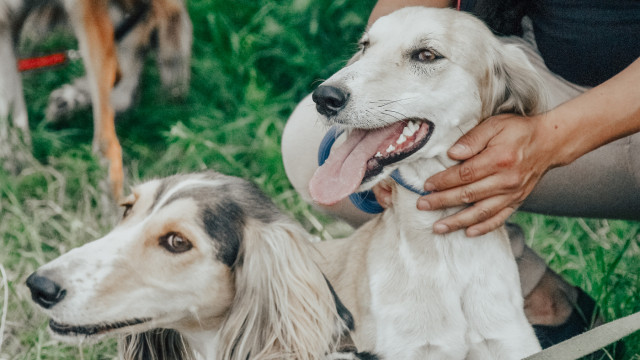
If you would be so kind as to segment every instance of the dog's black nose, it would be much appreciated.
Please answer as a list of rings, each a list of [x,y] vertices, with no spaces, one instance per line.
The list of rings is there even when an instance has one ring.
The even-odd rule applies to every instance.
[[[349,98],[349,94],[338,88],[326,85],[324,86],[320,86],[312,93],[312,99],[316,104],[316,108],[319,113],[328,116],[336,115],[346,104]]]
[[[33,301],[35,302],[44,308],[48,309],[60,302],[66,296],[66,291],[53,281],[46,277],[38,275],[34,273],[27,278],[26,284],[30,289]]]

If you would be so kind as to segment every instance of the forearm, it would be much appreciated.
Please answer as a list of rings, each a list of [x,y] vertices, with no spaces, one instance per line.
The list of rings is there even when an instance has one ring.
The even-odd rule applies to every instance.
[[[569,164],[581,156],[603,145],[630,134],[640,132],[640,58],[626,69],[610,80],[543,114],[527,117],[511,114],[506,114],[490,117],[461,137],[447,154],[461,163],[428,178],[424,189],[436,191],[421,198],[416,206],[421,210],[435,210],[463,204],[473,204],[464,210],[434,224],[434,231],[444,233],[467,227],[467,235],[472,236],[486,233],[500,226],[528,196],[540,179],[549,169]]]
[[[454,2],[453,0],[379,0],[374,7],[370,15],[367,27],[369,27],[379,18],[401,8],[411,6],[417,6],[436,7],[440,8],[451,7]]]
[[[640,58],[613,78],[575,98],[538,117],[541,122],[542,138],[555,144],[553,151],[557,151],[552,167],[569,164],[579,157],[603,145],[623,137],[640,131]]]

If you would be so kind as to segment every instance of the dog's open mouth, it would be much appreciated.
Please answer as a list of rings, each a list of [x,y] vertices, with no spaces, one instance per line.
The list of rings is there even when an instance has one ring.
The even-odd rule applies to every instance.
[[[409,118],[386,127],[371,130],[367,129],[356,129],[351,131],[345,142],[338,147],[334,148],[326,162],[316,171],[309,184],[310,193],[314,200],[323,205],[333,205],[356,191],[362,182],[380,173],[385,166],[402,160],[413,154],[427,143],[434,128],[433,123],[425,119],[415,118]]]
[[[106,324],[92,325],[86,325],[82,326],[61,324],[51,319],[49,323],[49,328],[55,333],[64,336],[94,336],[99,335],[118,329],[140,324],[148,321],[151,319],[134,319]]]

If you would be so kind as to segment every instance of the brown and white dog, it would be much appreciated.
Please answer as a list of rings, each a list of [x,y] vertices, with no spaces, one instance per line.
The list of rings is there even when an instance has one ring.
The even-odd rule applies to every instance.
[[[326,123],[344,129],[349,134],[311,178],[309,190],[315,201],[325,205],[335,204],[354,192],[370,189],[394,173],[411,189],[422,189],[426,178],[455,164],[447,155],[447,151],[462,134],[489,116],[506,112],[533,114],[544,107],[542,82],[522,51],[515,46],[501,43],[480,20],[454,9],[404,8],[377,20],[362,38],[355,61],[322,83],[313,94],[317,109]],[[387,359],[521,359],[539,350],[540,346],[525,316],[517,268],[506,231],[502,228],[477,238],[468,238],[462,230],[443,235],[433,233],[432,227],[435,221],[456,212],[461,208],[427,212],[416,210],[416,202],[420,195],[393,182],[392,206],[357,230],[350,238],[316,244],[324,256],[318,260],[339,295],[354,316],[356,327],[353,337],[358,348],[368,349]]]
[[[304,229],[284,216],[265,195],[247,181],[213,172],[176,176],[147,182],[134,188],[133,193],[121,203],[125,209],[121,222],[106,236],[71,251],[38,269],[27,281],[33,299],[51,318],[50,331],[59,338],[69,341],[95,340],[112,334],[125,335],[120,343],[120,354],[123,359],[187,359],[200,358],[210,360],[280,359],[375,360],[375,355],[357,352],[348,334],[354,323],[349,312],[342,304],[312,257],[314,250]]]
[[[186,92],[188,85],[192,35],[192,26],[183,0],[0,0],[0,93],[0,122],[12,118],[14,126],[21,130],[23,138],[29,143],[29,131],[27,115],[21,80],[18,71],[15,46],[18,42],[23,26],[30,16],[38,18],[28,23],[55,22],[58,16],[66,17],[78,40],[80,52],[87,76],[52,92],[46,113],[48,118],[55,118],[76,108],[92,104],[94,124],[93,150],[108,162],[111,191],[116,201],[122,194],[123,177],[121,147],[117,137],[114,122],[114,111],[125,111],[131,104],[143,65],[145,51],[151,46],[152,39],[157,38],[158,65],[163,83],[174,96]],[[130,16],[140,17],[115,43],[114,24],[118,25]],[[7,136],[4,129],[0,135]]]

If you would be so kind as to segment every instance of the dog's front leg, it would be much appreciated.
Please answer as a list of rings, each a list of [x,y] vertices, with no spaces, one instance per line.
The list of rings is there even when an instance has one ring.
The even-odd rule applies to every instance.
[[[111,102],[116,112],[123,112],[127,110],[131,107],[139,86],[139,82],[143,69],[145,56],[149,47],[152,29],[146,26],[138,26],[130,31],[117,45],[117,49],[118,60],[121,76],[111,95]]]
[[[25,143],[29,144],[30,142],[27,111],[23,93],[23,89],[21,79],[18,71],[11,26],[8,22],[0,21],[0,54],[2,54],[0,61],[0,121],[7,121],[11,117],[15,127],[21,130],[23,139]],[[7,143],[7,139],[3,133],[3,137],[0,141]]]
[[[0,20],[0,65],[0,166],[11,173],[16,174],[32,159],[31,152],[29,148],[31,143],[28,122],[28,117],[23,92],[22,82],[18,72],[13,40],[12,27],[8,22],[9,19]],[[13,126],[11,124],[9,118],[12,118]]]
[[[117,63],[113,26],[108,14],[108,2],[104,0],[66,0],[65,5],[75,33],[77,37],[87,76],[93,108],[94,126],[93,149],[104,159],[108,162],[110,187],[114,197],[117,201],[122,194],[123,178],[121,147],[116,135],[114,120],[114,111],[110,103],[110,94],[116,79]]]
[[[153,2],[153,10],[158,20],[158,65],[163,86],[167,89],[170,95],[174,97],[179,97],[185,95],[188,91],[190,75],[190,63],[192,39],[192,24],[183,0],[157,0]]]

